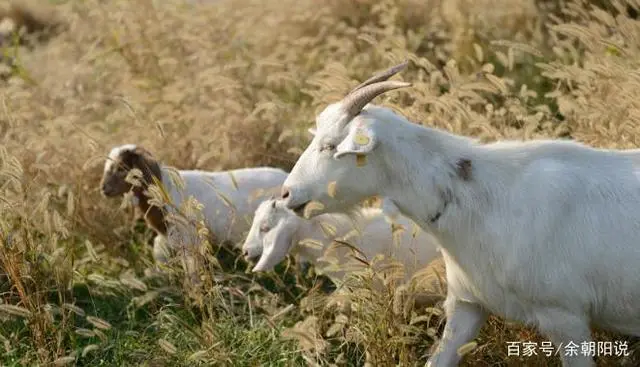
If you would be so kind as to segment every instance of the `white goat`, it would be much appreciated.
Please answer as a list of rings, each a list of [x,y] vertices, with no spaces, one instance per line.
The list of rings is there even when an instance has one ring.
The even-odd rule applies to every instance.
[[[316,119],[316,134],[285,181],[282,194],[287,206],[300,215],[310,201],[318,201],[323,208],[310,215],[342,211],[373,195],[388,198],[399,210],[437,238],[445,261],[448,290],[445,309],[448,320],[438,350],[428,363],[432,366],[456,366],[461,359],[456,350],[474,338],[490,313],[535,326],[558,347],[591,341],[590,325],[640,337],[640,242],[640,172],[629,151],[594,149],[575,142],[552,140],[482,144],[469,138],[411,123],[389,109],[367,104],[383,92],[412,84],[386,80],[405,67],[404,63],[368,80],[351,92],[340,102],[329,105]],[[563,366],[594,366],[594,360],[587,354],[569,355],[561,352]],[[331,196],[327,192],[327,182],[334,182]]]
[[[193,198],[203,205],[202,213],[205,224],[213,238],[220,243],[227,241],[237,244],[241,242],[249,229],[253,214],[258,205],[275,190],[279,189],[288,174],[283,170],[267,167],[251,168],[217,172],[211,172],[191,170],[177,170],[185,187],[179,187],[173,182],[168,168],[156,161],[148,151],[141,147],[131,144],[113,147],[105,164],[101,187],[102,194],[108,197],[122,196],[131,189],[136,203],[143,214],[148,225],[158,234],[154,242],[154,257],[157,262],[167,262],[167,253],[163,246],[176,249],[183,245],[191,245],[198,241],[195,225],[188,229],[180,228],[174,223],[168,223],[166,215],[175,212],[188,198]],[[162,209],[151,204],[147,188],[155,181],[163,185],[174,207],[166,204]],[[125,180],[130,170],[136,168],[143,173],[141,186],[134,187]]]
[[[250,261],[259,260],[251,271],[268,271],[285,258],[286,254],[296,248],[299,261],[316,263],[316,267],[338,285],[343,277],[346,269],[340,266],[332,267],[334,263],[330,257],[324,258],[334,239],[345,241],[361,251],[367,261],[371,261],[376,255],[381,254],[387,259],[392,258],[402,262],[404,266],[405,282],[417,271],[425,267],[439,255],[434,238],[417,227],[408,218],[399,218],[393,221],[400,231],[394,240],[391,226],[380,209],[369,208],[363,209],[350,216],[343,214],[325,214],[306,220],[299,217],[292,211],[281,205],[281,201],[269,199],[260,204],[255,213],[252,225],[243,247],[245,258]],[[353,250],[343,246],[338,246],[335,259],[342,263]]]

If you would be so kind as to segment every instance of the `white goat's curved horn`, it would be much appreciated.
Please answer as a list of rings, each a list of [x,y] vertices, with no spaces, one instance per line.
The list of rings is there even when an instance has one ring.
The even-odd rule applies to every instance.
[[[365,105],[375,98],[377,96],[388,91],[400,88],[412,86],[413,83],[396,81],[385,81],[366,86],[351,93],[344,98],[342,102],[342,107],[349,117],[348,121],[359,113]]]
[[[368,85],[388,80],[391,77],[404,69],[408,64],[408,59],[400,64],[392,67],[371,77],[357,86],[348,93],[351,94],[357,90],[362,88]]]

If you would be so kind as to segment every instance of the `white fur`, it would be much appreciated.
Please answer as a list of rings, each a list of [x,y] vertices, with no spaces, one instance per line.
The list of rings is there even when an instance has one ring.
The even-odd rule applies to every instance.
[[[365,198],[374,195],[385,197],[399,210],[437,238],[445,261],[448,287],[445,309],[448,320],[438,352],[430,359],[431,366],[456,366],[460,360],[456,349],[474,339],[489,313],[535,326],[557,346],[591,341],[590,325],[640,337],[640,174],[633,151],[604,150],[591,148],[575,142],[554,140],[481,144],[471,139],[411,123],[389,109],[369,105],[350,122],[337,103],[329,106],[317,117],[317,134],[301,156],[285,182],[287,208],[298,208],[310,199],[321,202],[325,209],[312,214],[344,211]],[[567,357],[560,351],[563,366],[594,366],[590,356]],[[358,126],[376,143],[366,147],[350,143]],[[469,159],[472,168],[469,181],[459,177],[455,166],[460,159]],[[367,165],[356,167],[355,153],[366,156]],[[337,182],[335,196],[327,194],[326,183]],[[431,222],[437,212],[443,213],[437,221]],[[321,152],[320,146],[331,148]]]
[[[281,186],[288,174],[284,171],[276,168],[264,167],[238,169],[229,171],[213,172],[186,170],[178,171],[185,185],[182,191],[172,183],[165,167],[162,167],[162,183],[169,192],[173,203],[178,206],[190,196],[197,199],[203,206],[202,211],[207,227],[217,241],[230,241],[235,245],[241,242],[250,227],[253,214],[258,205],[275,190]],[[231,176],[232,174],[237,184],[237,190],[234,186]],[[229,201],[230,205],[225,201]]]
[[[286,172],[280,169],[268,167],[245,168],[227,171],[212,172],[196,170],[176,170],[183,182],[185,187],[181,188],[172,181],[168,168],[159,162],[162,177],[161,181],[171,200],[172,205],[179,208],[191,197],[195,199],[203,206],[201,216],[207,228],[217,241],[229,241],[238,246],[244,238],[246,233],[250,228],[253,215],[259,204],[281,186],[287,176]],[[166,255],[161,245],[164,244],[175,250],[186,250],[183,245],[194,245],[198,243],[198,236],[193,225],[187,225],[171,224],[167,230],[167,238],[154,239],[154,258],[166,263]],[[128,144],[113,148],[105,165],[105,173],[121,153],[126,150],[132,150],[137,147],[133,144]],[[172,206],[166,204],[163,210],[170,215],[176,212]],[[233,184],[234,179],[238,187]],[[164,237],[160,233],[156,236]]]
[[[434,238],[420,229],[411,221],[403,217],[396,219],[394,224],[402,227],[402,231],[394,242],[391,225],[387,220],[380,209],[366,208],[351,216],[343,214],[325,214],[306,220],[297,216],[294,212],[282,206],[280,201],[269,199],[260,204],[255,213],[253,223],[243,247],[244,255],[250,259],[260,257],[252,271],[267,271],[283,260],[287,253],[296,248],[299,261],[315,263],[317,269],[322,270],[324,266],[329,265],[324,273],[337,283],[343,278],[345,272],[343,267],[331,267],[332,256],[323,257],[334,239],[340,239],[358,248],[369,262],[378,254],[401,261],[404,265],[405,280],[409,279],[416,271],[426,266],[439,255]],[[343,263],[353,251],[341,245],[333,258]],[[322,247],[305,245],[304,242],[311,240]]]

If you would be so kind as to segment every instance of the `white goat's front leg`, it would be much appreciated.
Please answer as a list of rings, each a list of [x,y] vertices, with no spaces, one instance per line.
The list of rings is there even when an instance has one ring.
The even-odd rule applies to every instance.
[[[436,353],[427,361],[427,366],[432,367],[453,367],[457,366],[461,359],[457,352],[460,347],[470,342],[475,338],[488,316],[488,314],[479,304],[467,302],[458,299],[448,294],[444,307],[447,319],[444,332],[442,338],[439,343]]]
[[[156,265],[162,264],[166,266],[169,261],[170,256],[170,252],[168,246],[166,237],[160,234],[159,234],[154,237],[153,252],[153,257]]]
[[[191,235],[186,239],[182,254],[183,266],[186,276],[192,286],[198,286],[201,284],[200,273],[202,266],[200,259],[200,250],[199,252],[200,245],[197,233],[195,231],[188,233]]]
[[[188,249],[182,257],[183,261],[183,266],[187,279],[191,285],[196,286],[200,285],[201,282],[199,274],[200,267],[197,254],[191,253]]]
[[[154,237],[153,244],[152,253],[154,264],[154,266],[144,271],[147,276],[159,276],[165,273],[166,268],[165,267],[169,265],[171,254],[168,241],[166,237],[162,234],[158,234]]]
[[[170,236],[170,240],[181,262],[186,278],[185,280],[191,285],[198,285],[200,282],[199,271],[199,262],[198,264],[199,255],[198,250],[199,246],[198,235],[196,230],[190,227],[181,228],[185,226],[183,224],[182,227],[176,226],[171,228]]]
[[[547,310],[538,314],[538,325],[541,332],[548,337],[555,347],[564,367],[594,367],[595,363],[592,356],[587,353],[583,354],[580,348],[583,342],[589,343],[592,339],[589,324],[585,319],[568,312],[560,310]],[[570,342],[575,349],[569,347]]]

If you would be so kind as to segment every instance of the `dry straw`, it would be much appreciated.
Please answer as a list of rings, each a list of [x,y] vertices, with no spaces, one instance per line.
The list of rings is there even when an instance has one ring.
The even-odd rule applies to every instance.
[[[340,266],[354,270],[334,294],[320,292],[316,277],[307,278],[290,267],[279,273],[264,275],[248,274],[233,251],[210,244],[204,231],[198,231],[199,255],[204,264],[202,289],[183,287],[181,264],[168,264],[162,277],[150,261],[151,232],[132,225],[133,210],[128,199],[121,208],[100,196],[98,188],[104,156],[112,146],[131,142],[146,146],[162,161],[181,169],[221,169],[266,165],[290,168],[310,139],[307,132],[319,111],[375,72],[407,59],[410,67],[393,79],[411,82],[413,86],[375,100],[416,122],[489,141],[501,139],[574,138],[598,147],[629,148],[640,146],[639,22],[628,14],[631,2],[500,0],[307,0],[137,1],[71,0],[56,6],[56,20],[67,25],[31,47],[12,44],[0,58],[6,65],[0,98],[0,319],[25,322],[26,332],[1,334],[12,345],[32,345],[18,357],[24,365],[91,363],[111,355],[122,324],[83,305],[93,305],[97,296],[123,302],[122,314],[133,315],[138,307],[148,310],[151,320],[140,329],[162,331],[146,344],[150,355],[169,353],[177,362],[225,365],[233,361],[262,366],[264,354],[245,351],[217,325],[255,326],[242,343],[283,348],[269,356],[285,355],[303,364],[423,365],[442,329],[442,306],[419,307],[415,304],[417,285],[436,284],[439,295],[446,290],[441,271],[421,272],[407,285],[395,280],[402,271],[397,265],[376,269],[377,259],[360,259]],[[464,358],[466,365],[522,365],[521,360],[507,356],[505,345],[508,340],[545,340],[530,330],[492,317]],[[179,225],[201,225],[198,202],[188,202],[172,220]],[[168,199],[161,187],[152,186],[150,193],[157,204]],[[547,358],[537,355],[525,361],[530,365],[549,365]],[[599,358],[599,366],[619,365],[620,358]],[[199,315],[166,317],[174,308]],[[73,342],[97,336],[97,343],[80,347]],[[598,340],[618,340],[623,337],[597,333]],[[266,281],[278,288],[275,294],[261,287]],[[340,186],[328,183],[327,192],[335,196]],[[91,298],[75,289],[84,286],[90,289]],[[181,340],[180,351],[166,340]],[[339,240],[348,246],[351,235]],[[591,7],[603,3],[606,11]]]

